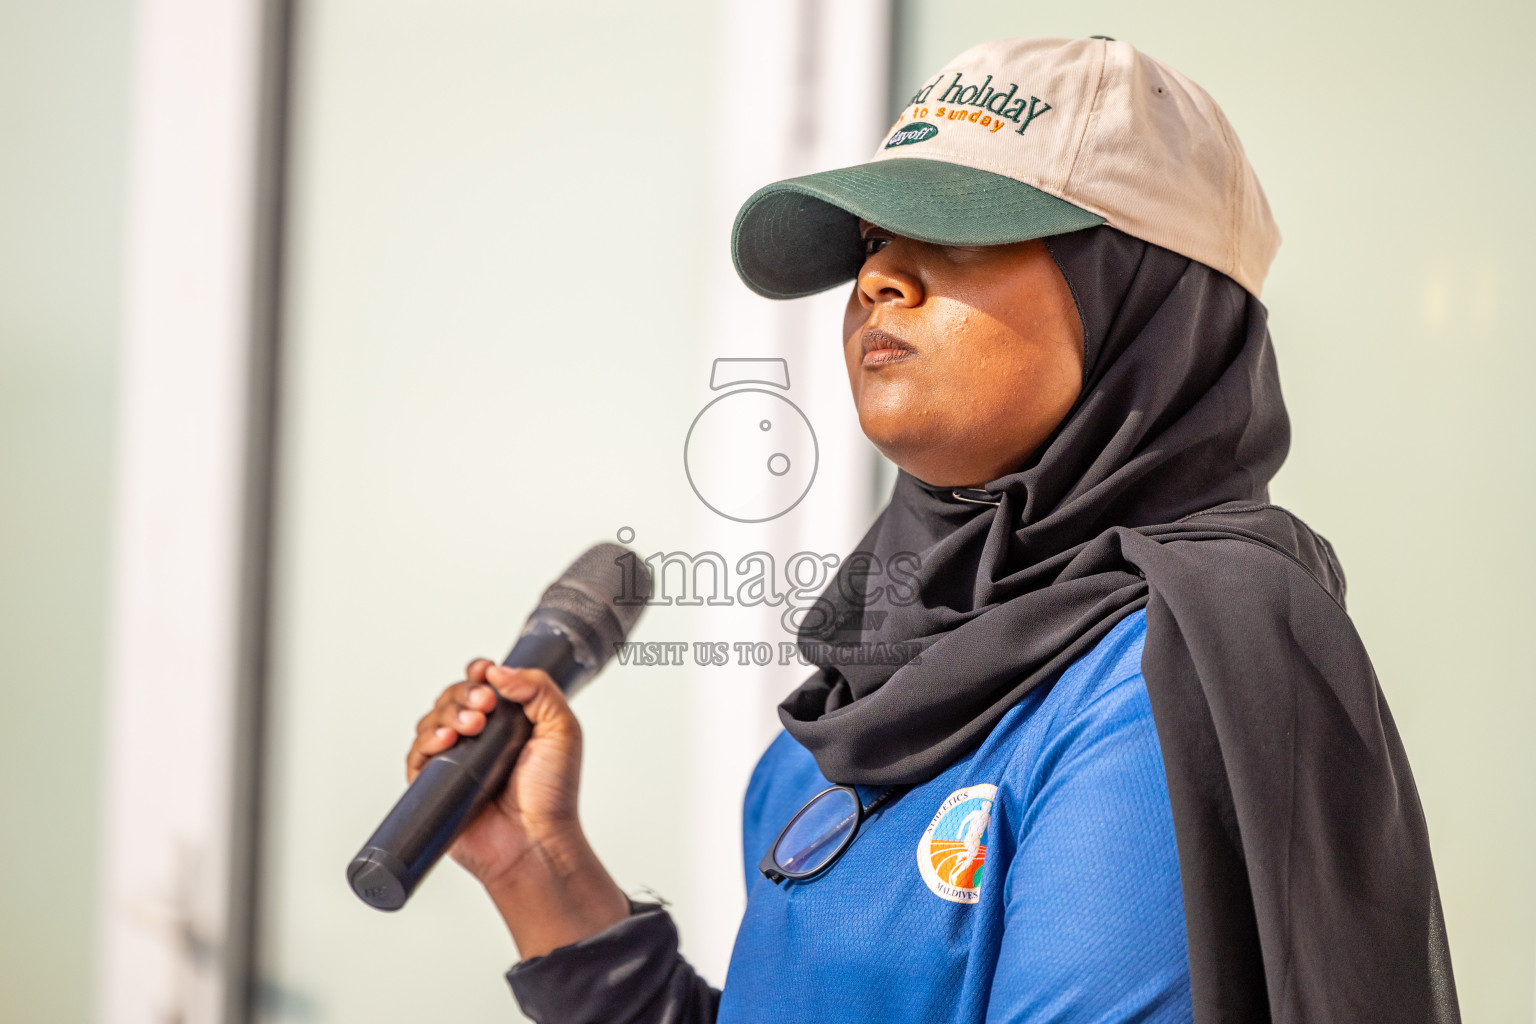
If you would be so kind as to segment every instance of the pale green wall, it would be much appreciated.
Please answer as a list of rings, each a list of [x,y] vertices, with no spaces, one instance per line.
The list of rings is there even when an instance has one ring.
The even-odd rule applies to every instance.
[[[694,514],[679,452],[704,395],[710,366],[700,353],[703,260],[725,258],[722,240],[701,238],[708,184],[708,104],[657,102],[710,81],[711,0],[551,5],[531,0],[310,0],[300,5],[287,328],[282,413],[267,857],[261,966],[266,1021],[519,1020],[502,974],[516,959],[504,927],[477,885],[453,863],[442,863],[402,912],[386,916],[363,906],[345,885],[343,867],[404,788],[403,759],[415,721],[474,654],[501,657],[543,586],[584,546],[633,526],[639,545],[691,545],[676,527]],[[582,802],[589,835],[622,886],[652,887],[684,908],[692,897],[683,848],[689,768],[677,721],[693,703],[682,677],[611,667],[596,693],[575,698],[586,739]],[[680,622],[649,609],[637,636],[678,636]],[[612,110],[632,111],[616,141]],[[722,828],[735,829],[735,807],[723,810]]]
[[[1207,0],[1169,4],[1105,0],[1041,6],[986,0],[903,3],[901,76],[907,94],[960,49],[995,36],[1104,34],[1126,40],[1196,79],[1224,106],[1261,178],[1285,238],[1265,295],[1294,427],[1292,454],[1274,489],[1274,496],[1335,541],[1348,574],[1350,608],[1370,650],[1409,750],[1431,829],[1465,1019],[1471,1024],[1531,1022],[1536,938],[1536,683],[1529,645],[1536,608],[1532,499],[1536,497],[1536,332],[1528,316],[1536,237],[1536,62],[1530,59],[1536,4],[1496,0],[1443,4],[1236,3]]]
[[[129,12],[127,0],[50,0],[0,3],[0,722],[4,723],[0,752],[0,1020],[23,1024],[85,1021],[90,1012],[98,805],[99,703],[103,690],[107,533],[120,271]]]

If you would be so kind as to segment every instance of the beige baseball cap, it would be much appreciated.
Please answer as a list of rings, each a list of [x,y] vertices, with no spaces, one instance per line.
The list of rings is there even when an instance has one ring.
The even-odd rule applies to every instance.
[[[755,292],[773,298],[793,298],[818,292],[855,278],[863,259],[856,222],[861,218],[904,236],[940,244],[991,245],[1039,238],[1104,224],[1206,264],[1258,295],[1281,240],[1264,193],[1235,133],[1214,100],[1193,81],[1124,42],[1096,36],[1089,39],[1002,39],[971,47],[922,83],[881,143],[871,162],[777,182],[757,191],[740,210],[733,230],[733,257],[740,276]]]

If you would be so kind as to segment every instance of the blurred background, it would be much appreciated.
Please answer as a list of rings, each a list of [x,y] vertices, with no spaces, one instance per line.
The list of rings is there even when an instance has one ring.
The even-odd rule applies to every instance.
[[[1334,541],[1350,579],[1349,602],[1403,733],[1431,829],[1464,1020],[1529,1024],[1536,1016],[1536,680],[1528,654],[1536,561],[1536,337],[1528,313],[1536,212],[1536,66],[1526,56],[1536,5],[1499,0],[1455,4],[1084,0],[1051,8],[986,0],[530,2],[501,0],[9,0],[0,6],[0,722],[0,1021],[194,1022],[519,1019],[501,976],[516,954],[487,900],[449,864],[393,917],[364,908],[345,887],[343,866],[398,794],[413,723],[472,655],[500,656],[541,589],[583,545],[632,529],[640,552],[843,552],[864,530],[890,479],[852,422],[837,344],[841,295],[773,305],[748,294],[729,269],[728,224],[742,198],[769,179],[865,159],[904,97],[961,48],[999,35],[1114,35],[1171,64],[1211,91],[1239,132],[1286,238],[1265,291],[1295,436],[1273,495]],[[582,810],[596,846],[623,886],[671,901],[688,955],[719,984],[742,903],[738,801],[795,668],[666,669],[619,667],[575,703],[588,738]],[[682,438],[708,400],[712,359],[781,356],[822,447],[817,480],[806,503],[771,524],[732,524],[703,509],[683,476]],[[777,627],[734,609],[652,608],[637,639],[764,639]]]

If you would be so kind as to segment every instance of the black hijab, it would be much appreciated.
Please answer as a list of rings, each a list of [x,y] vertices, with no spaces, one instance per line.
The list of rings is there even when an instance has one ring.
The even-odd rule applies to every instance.
[[[1458,1022],[1459,1016],[1425,823],[1404,751],[1366,652],[1344,610],[1344,576],[1327,541],[1267,499],[1267,484],[1286,456],[1290,434],[1263,305],[1235,282],[1208,267],[1105,226],[1046,240],[1077,301],[1085,332],[1084,384],[1072,413],[1025,467],[976,491],[933,488],[902,472],[889,504],[809,614],[801,641],[820,669],[780,705],[781,720],[832,781],[877,785],[922,783],[976,746],[1024,693],[1053,681],[1127,615],[1145,607],[1147,634],[1142,665],[1165,762],[1181,866],[1196,1023]],[[923,653],[907,664],[863,664],[841,644],[916,643]],[[879,571],[893,560],[916,575],[912,587],[894,588]]]

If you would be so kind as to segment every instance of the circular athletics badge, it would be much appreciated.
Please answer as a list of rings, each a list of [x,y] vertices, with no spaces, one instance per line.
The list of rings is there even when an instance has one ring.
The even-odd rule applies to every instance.
[[[944,800],[917,845],[917,860],[921,876],[931,891],[942,898],[953,902],[972,904],[978,901],[987,849],[986,841],[997,790],[995,785],[980,784],[956,790]]]

